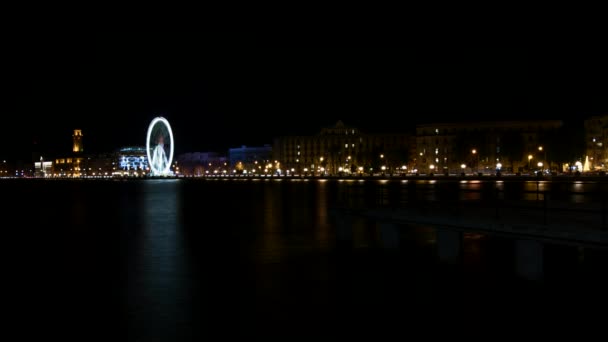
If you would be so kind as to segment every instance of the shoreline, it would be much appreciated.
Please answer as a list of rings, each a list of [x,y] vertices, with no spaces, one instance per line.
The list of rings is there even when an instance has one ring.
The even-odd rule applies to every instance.
[[[534,181],[567,182],[577,181],[586,182],[608,182],[608,176],[594,175],[547,175],[543,176],[521,175],[481,175],[483,176],[468,174],[470,175],[415,175],[393,176],[284,176],[236,176],[232,175],[222,176],[205,176],[197,177],[193,176],[165,177],[111,177],[71,178],[67,177],[47,178],[21,177],[12,177],[0,178],[0,182],[4,180],[28,180],[51,181],[133,181],[158,180],[180,180],[195,181],[218,180],[304,180],[363,181],[410,181],[423,180],[446,181]]]

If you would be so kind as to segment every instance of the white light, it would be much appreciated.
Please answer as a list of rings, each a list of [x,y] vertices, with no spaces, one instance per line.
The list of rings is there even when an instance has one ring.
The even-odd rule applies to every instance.
[[[166,175],[170,173],[170,167],[172,163],[173,159],[174,151],[174,140],[171,128],[168,121],[162,117],[155,117],[152,121],[148,129],[146,143],[147,155],[149,162],[150,167],[154,175]],[[165,125],[169,134],[170,142],[170,154],[166,164],[165,163],[161,170],[157,167],[162,166],[164,162],[160,160],[156,161],[157,158],[153,159],[150,154],[150,140],[153,127],[159,122]],[[154,147],[158,148],[159,146]]]
[[[461,164],[461,168],[464,169],[466,168],[466,165],[465,164]]]
[[[501,170],[500,169],[502,168],[502,164],[501,163],[497,163],[496,165],[497,169]]]

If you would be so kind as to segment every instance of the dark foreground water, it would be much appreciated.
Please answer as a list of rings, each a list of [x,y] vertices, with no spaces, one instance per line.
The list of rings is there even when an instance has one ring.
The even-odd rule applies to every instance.
[[[400,249],[391,251],[383,249],[377,223],[360,220],[353,221],[353,242],[338,242],[330,208],[354,193],[373,198],[377,184],[352,192],[357,183],[309,181],[146,181],[15,181],[1,182],[3,245],[6,325],[25,341],[30,334],[42,334],[49,339],[161,341],[224,339],[237,334],[251,337],[280,336],[286,339],[300,335],[351,337],[370,332],[374,336],[388,333],[401,338],[446,334],[452,336],[496,336],[530,327],[558,331],[565,328],[585,331],[605,325],[608,258],[605,249],[550,245],[544,247],[544,273],[542,281],[521,280],[515,271],[514,240],[477,234],[464,234],[462,254],[455,264],[438,261],[435,227],[403,227]],[[480,335],[485,328],[492,328],[495,335]]]

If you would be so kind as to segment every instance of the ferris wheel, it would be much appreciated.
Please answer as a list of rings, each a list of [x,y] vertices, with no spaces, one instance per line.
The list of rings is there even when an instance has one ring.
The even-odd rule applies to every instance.
[[[172,174],[170,169],[173,158],[174,150],[174,143],[172,131],[168,121],[162,117],[157,117],[152,120],[148,129],[146,143],[146,148],[149,165],[152,176],[166,176]]]

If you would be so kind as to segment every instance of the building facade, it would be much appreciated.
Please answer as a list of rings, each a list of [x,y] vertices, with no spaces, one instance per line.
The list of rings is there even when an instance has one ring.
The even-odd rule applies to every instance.
[[[229,167],[226,157],[215,152],[190,152],[181,154],[176,159],[177,166],[179,169],[179,173],[185,176],[202,176],[206,174],[210,174],[227,171]]]
[[[247,173],[251,172],[256,173],[260,173],[263,168],[262,166],[267,165],[272,162],[272,146],[268,144],[267,145],[256,147],[248,147],[244,145],[239,148],[231,148],[228,152],[228,157],[231,169],[239,173],[246,172]]]
[[[52,176],[52,171],[53,162],[51,161],[44,161],[42,158],[39,162],[34,162],[34,177],[39,178],[53,177]]]
[[[73,135],[72,153],[66,156],[58,157],[53,161],[52,174],[55,177],[79,177],[84,174],[86,161],[83,155],[83,135],[81,129],[75,129]]]
[[[412,136],[404,133],[394,134],[368,134],[361,132],[358,128],[345,125],[342,121],[338,121],[334,126],[323,128],[317,135],[309,136],[287,136],[276,138],[273,147],[274,159],[286,168],[296,173],[333,174],[346,173],[390,173],[407,169],[413,143]]]
[[[552,135],[562,126],[562,121],[554,120],[544,120],[541,121],[483,122],[430,124],[418,125],[416,129],[416,153],[412,156],[413,166],[419,173],[451,173],[470,172],[493,173],[498,170],[510,172],[519,172],[541,168],[551,168],[551,162],[547,160],[547,150],[551,148],[550,143]]]
[[[608,151],[606,147],[608,143],[608,115],[604,115],[602,116],[593,116],[584,121],[585,139],[585,153],[588,166],[588,170],[606,170],[608,163]]]
[[[72,151],[75,153],[80,153],[84,152],[83,145],[83,138],[82,131],[79,129],[75,129],[73,135],[73,146]]]
[[[116,156],[116,163],[112,170],[114,175],[125,176],[143,176],[149,172],[148,159],[146,149],[144,146],[130,146],[128,147],[124,147],[119,149]]]

